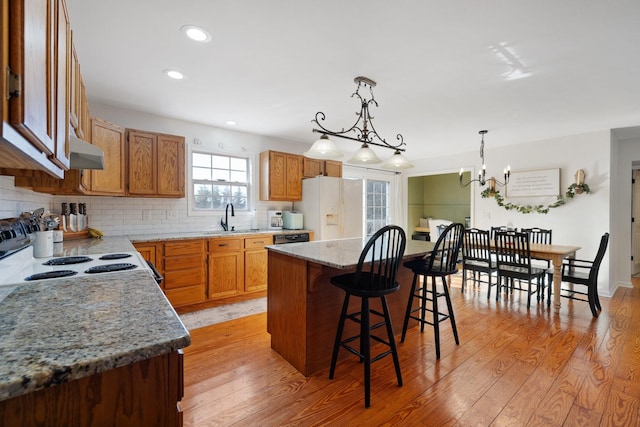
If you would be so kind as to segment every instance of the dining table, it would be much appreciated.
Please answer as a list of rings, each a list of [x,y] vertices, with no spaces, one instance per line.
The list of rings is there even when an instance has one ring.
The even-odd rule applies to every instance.
[[[562,264],[564,259],[571,258],[575,258],[575,254],[582,247],[570,245],[547,244],[535,243],[530,243],[530,253],[532,258],[544,259],[552,261],[553,267],[553,298],[554,312],[558,314],[561,306],[560,297],[562,271]]]

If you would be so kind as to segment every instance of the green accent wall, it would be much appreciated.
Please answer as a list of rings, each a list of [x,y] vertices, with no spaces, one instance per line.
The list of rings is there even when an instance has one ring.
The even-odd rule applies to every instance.
[[[470,217],[470,186],[461,188],[459,184],[459,173],[451,173],[408,178],[408,229],[411,234],[419,224],[419,219],[431,217],[438,219],[444,219],[465,224],[465,217]],[[467,183],[470,179],[470,172],[463,172],[463,181]]]

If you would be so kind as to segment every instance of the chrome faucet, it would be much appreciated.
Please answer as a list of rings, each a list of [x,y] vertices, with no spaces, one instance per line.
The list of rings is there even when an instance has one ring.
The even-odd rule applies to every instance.
[[[231,217],[235,216],[234,208],[233,204],[230,203],[226,205],[225,211],[225,215],[224,222],[222,218],[220,222],[220,223],[224,231],[228,231],[229,227],[228,218],[228,210],[230,206],[231,208]]]

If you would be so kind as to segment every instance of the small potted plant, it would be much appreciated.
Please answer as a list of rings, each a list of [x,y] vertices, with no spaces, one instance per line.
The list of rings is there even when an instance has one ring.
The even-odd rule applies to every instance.
[[[566,193],[566,197],[569,198],[573,198],[575,194],[580,194],[584,193],[589,194],[590,190],[588,185],[584,183],[579,184],[577,183],[572,183],[568,188]]]

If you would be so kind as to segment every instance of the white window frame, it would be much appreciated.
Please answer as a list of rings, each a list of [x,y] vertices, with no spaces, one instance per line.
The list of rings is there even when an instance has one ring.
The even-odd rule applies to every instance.
[[[252,196],[253,190],[252,158],[248,155],[217,151],[203,146],[193,147],[190,146],[188,152],[188,175],[187,194],[188,216],[209,216],[224,213],[225,208],[215,209],[195,209],[195,203],[193,169],[193,154],[196,153],[243,159],[247,161],[247,201],[246,208],[242,209],[235,208],[235,214],[242,216],[252,214],[253,200]],[[217,181],[209,181],[214,183]]]

